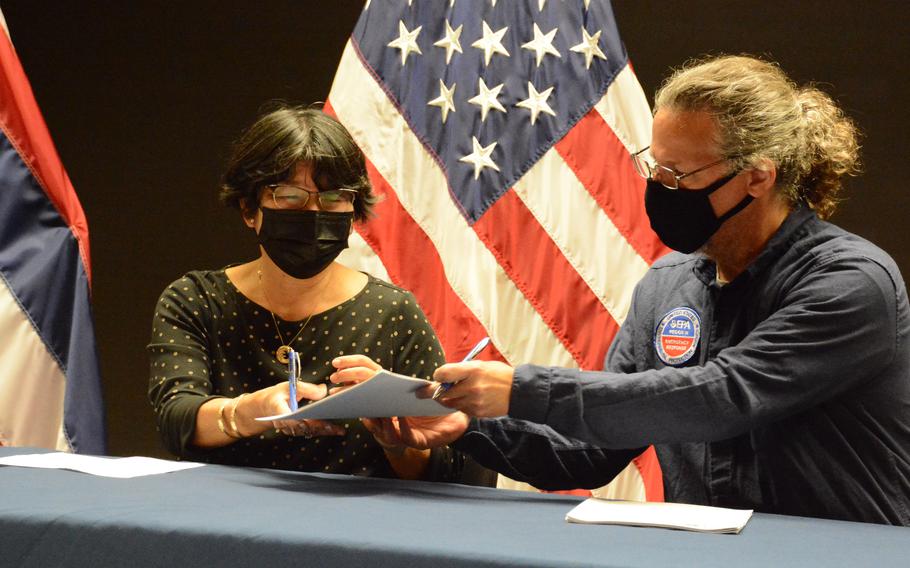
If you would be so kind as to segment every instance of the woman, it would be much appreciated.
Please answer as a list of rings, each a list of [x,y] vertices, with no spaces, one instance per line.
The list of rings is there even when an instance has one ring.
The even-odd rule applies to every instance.
[[[255,260],[216,271],[193,271],[168,286],[159,299],[153,323],[149,396],[165,446],[181,458],[218,463],[375,476],[455,480],[462,458],[447,448],[432,452],[379,444],[359,421],[307,421],[259,422],[254,418],[288,412],[287,353],[291,348],[300,354],[302,370],[297,397],[316,400],[325,396],[336,357],[347,354],[363,354],[362,365],[427,378],[445,361],[441,346],[411,293],[333,262],[346,245],[354,221],[365,221],[375,201],[366,174],[364,157],[342,125],[317,109],[281,108],[262,116],[236,143],[223,180],[221,199],[225,204],[239,209],[246,225],[257,234],[261,253]]]

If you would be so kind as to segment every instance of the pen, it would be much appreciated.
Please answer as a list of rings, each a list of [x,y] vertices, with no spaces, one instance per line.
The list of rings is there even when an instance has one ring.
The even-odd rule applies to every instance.
[[[289,407],[292,412],[298,410],[296,382],[299,376],[299,355],[292,349],[290,349],[288,355],[288,373],[289,395]]]
[[[473,360],[490,342],[490,337],[484,337],[474,346],[462,360],[461,362],[467,362]],[[440,383],[435,390],[432,399],[435,400],[445,392],[449,390],[454,383]]]

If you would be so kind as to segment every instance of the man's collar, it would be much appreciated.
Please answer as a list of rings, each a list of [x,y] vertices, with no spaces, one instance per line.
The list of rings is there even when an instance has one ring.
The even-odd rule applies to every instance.
[[[741,280],[753,278],[787,251],[803,234],[802,229],[808,220],[816,217],[815,213],[804,205],[799,205],[787,216],[781,225],[768,241],[763,249],[751,264],[744,271],[730,282],[734,284]],[[694,268],[700,280],[709,285],[716,284],[716,266],[713,260],[703,256],[695,264]]]

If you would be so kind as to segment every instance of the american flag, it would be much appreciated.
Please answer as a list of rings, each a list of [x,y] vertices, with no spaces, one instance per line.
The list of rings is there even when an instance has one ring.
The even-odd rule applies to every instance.
[[[92,454],[105,453],[105,433],[100,378],[90,301],[88,230],[83,211],[57,153],[5,27],[0,27],[0,210],[0,437],[6,445],[30,446]]]
[[[366,256],[376,255],[371,270],[414,292],[452,361],[461,358],[479,338],[488,335],[495,347],[493,356],[513,364],[532,363],[600,370],[610,343],[629,310],[633,288],[652,262],[667,251],[651,230],[643,206],[644,183],[634,172],[629,154],[650,144],[651,113],[620,39],[610,4],[605,0],[368,0],[341,59],[326,109],[346,125],[366,155],[373,188],[384,197],[373,220],[357,228]],[[618,483],[620,496],[662,500],[662,486],[653,450],[648,450]]]

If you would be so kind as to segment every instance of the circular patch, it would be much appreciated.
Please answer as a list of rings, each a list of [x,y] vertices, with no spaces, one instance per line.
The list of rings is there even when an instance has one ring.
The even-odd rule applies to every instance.
[[[698,346],[700,335],[700,320],[698,314],[693,310],[687,307],[680,307],[672,310],[663,317],[657,327],[654,339],[655,348],[661,361],[667,365],[675,366],[687,362],[694,354]]]

